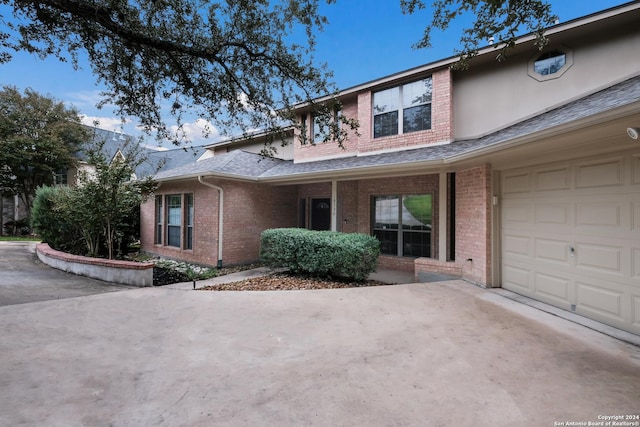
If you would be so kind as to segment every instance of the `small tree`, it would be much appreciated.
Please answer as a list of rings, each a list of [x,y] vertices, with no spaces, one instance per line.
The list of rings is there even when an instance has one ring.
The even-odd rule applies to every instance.
[[[53,247],[60,250],[91,256],[105,255],[110,259],[121,254],[132,235],[139,231],[139,207],[146,197],[155,190],[156,184],[151,177],[139,180],[135,179],[134,170],[147,160],[140,145],[128,139],[112,160],[104,154],[105,141],[99,141],[87,147],[85,151],[88,157],[88,167],[80,169],[78,173],[78,187],[42,187],[38,189],[34,203],[32,226]]]
[[[89,255],[94,256],[98,255],[103,243],[109,259],[113,259],[117,251],[121,247],[120,243],[130,235],[130,231],[137,220],[137,210],[148,195],[155,190],[156,184],[151,177],[139,180],[135,179],[135,169],[147,160],[140,145],[130,140],[126,141],[113,159],[108,159],[103,150],[105,141],[99,141],[88,147],[85,151],[88,156],[89,169],[84,169],[79,172],[79,185],[74,190],[74,203],[77,221],[81,228]]]

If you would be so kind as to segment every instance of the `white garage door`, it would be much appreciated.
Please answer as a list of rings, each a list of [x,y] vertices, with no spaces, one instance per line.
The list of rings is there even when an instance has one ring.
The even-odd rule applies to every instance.
[[[502,286],[507,289],[631,332],[640,335],[640,153],[579,161],[559,165],[507,170],[501,174],[502,201],[501,207]]]

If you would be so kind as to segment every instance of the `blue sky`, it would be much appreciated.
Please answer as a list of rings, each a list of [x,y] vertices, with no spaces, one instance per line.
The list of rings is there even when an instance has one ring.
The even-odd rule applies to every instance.
[[[429,49],[414,50],[411,46],[419,39],[430,16],[430,10],[424,10],[410,16],[403,15],[400,11],[400,0],[337,0],[336,4],[323,6],[322,10],[330,20],[323,33],[319,34],[315,57],[318,62],[326,62],[334,74],[334,82],[342,89],[451,56],[455,53],[460,36],[460,30],[465,23],[460,22],[446,32],[436,32],[432,33],[433,47]],[[14,54],[12,62],[0,65],[0,85],[13,85],[22,90],[28,87],[74,106],[86,116],[89,124],[94,118],[100,120],[100,127],[109,130],[119,130],[121,126],[119,119],[112,114],[112,109],[107,106],[99,111],[95,106],[100,100],[99,94],[101,90],[87,63],[81,63],[82,70],[74,70],[71,65],[52,59],[41,60],[25,53]],[[625,3],[619,0],[552,0],[552,10],[563,22]],[[207,142],[200,139],[198,122],[188,123],[193,144],[199,144],[215,142],[215,131]],[[125,133],[139,135],[134,117],[121,128]]]

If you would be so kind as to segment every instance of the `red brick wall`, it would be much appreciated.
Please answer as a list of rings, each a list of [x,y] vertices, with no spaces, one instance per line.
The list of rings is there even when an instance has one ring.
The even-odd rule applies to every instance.
[[[371,93],[361,94],[359,98],[359,114],[361,138],[358,147],[360,152],[368,152],[389,149],[396,149],[440,142],[447,142],[453,139],[452,93],[451,74],[449,69],[445,69],[433,73],[432,122],[432,128],[428,130],[377,138],[373,138],[373,129],[371,113]]]
[[[338,197],[339,201],[338,210],[338,219],[337,230],[347,233],[353,233],[358,232],[359,217],[358,216],[358,190],[359,186],[358,181],[344,181],[338,183]]]
[[[306,161],[329,156],[337,156],[352,153],[363,153],[391,149],[398,149],[434,143],[451,141],[453,137],[453,117],[452,94],[451,73],[449,69],[443,69],[433,73],[432,128],[428,130],[379,138],[373,138],[372,120],[372,91],[358,93],[357,100],[346,102],[343,109],[344,115],[358,119],[360,137],[353,134],[345,144],[345,150],[340,149],[336,143],[315,144],[300,145],[298,138],[294,151],[294,157],[296,161]],[[307,120],[310,130],[312,127],[312,118],[308,115]]]
[[[273,187],[259,184],[219,180],[206,180],[221,187],[224,191],[224,220],[223,265],[231,265],[252,262],[258,259],[260,233],[266,228],[287,227],[296,226],[297,219],[296,214],[296,187]],[[217,190],[205,186],[193,180],[176,183],[163,183],[155,195],[193,193],[195,214],[193,250],[189,250],[154,244],[155,214],[155,199],[152,198],[141,207],[142,224],[141,237],[142,249],[148,252],[171,258],[207,265],[216,265],[218,260],[218,208],[219,198]]]
[[[312,117],[310,113],[306,113],[308,129],[307,130],[309,136],[307,144],[303,145],[300,142],[299,136],[295,138],[294,153],[294,159],[297,161],[303,161],[316,158],[331,157],[346,155],[350,153],[357,153],[358,149],[358,139],[355,132],[348,129],[348,126],[343,125],[343,129],[348,131],[350,136],[344,143],[344,148],[340,147],[337,142],[331,142],[313,144],[313,139],[311,135],[313,127]],[[351,118],[358,118],[358,104],[356,98],[352,99],[343,101],[342,110],[343,116]]]
[[[458,172],[456,172],[456,237],[455,248],[456,265],[461,266],[463,277],[484,284],[489,283],[491,275],[491,169],[490,164]]]

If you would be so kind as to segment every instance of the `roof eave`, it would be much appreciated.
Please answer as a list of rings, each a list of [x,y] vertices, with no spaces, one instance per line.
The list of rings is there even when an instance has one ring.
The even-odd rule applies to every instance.
[[[480,158],[480,157],[543,139],[547,139],[580,129],[586,126],[592,126],[628,116],[640,112],[640,101],[632,103],[590,116],[584,117],[580,119],[510,139],[489,146],[467,151],[464,153],[448,157],[444,162],[448,164],[453,164]]]

